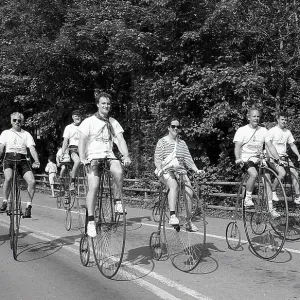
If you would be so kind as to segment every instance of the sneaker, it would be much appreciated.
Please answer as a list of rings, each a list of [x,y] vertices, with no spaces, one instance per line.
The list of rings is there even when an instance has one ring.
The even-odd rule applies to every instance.
[[[169,224],[174,226],[175,225],[179,225],[179,221],[175,214],[174,214],[172,215],[171,215],[169,220]]]
[[[1,207],[0,208],[0,212],[5,212],[7,209],[7,202],[3,202]]]
[[[115,207],[115,213],[119,214],[123,214],[123,210],[122,203],[120,202],[116,202]],[[125,214],[127,214],[126,208],[125,210]]]
[[[87,225],[87,232],[88,236],[92,237],[90,238],[95,238],[97,235],[95,221],[89,221]]]
[[[280,214],[273,208],[274,209],[270,210],[270,214],[272,217],[273,218],[279,218],[280,216]]]
[[[272,200],[276,202],[280,201],[279,200],[279,199],[276,193],[273,193],[272,196]]]
[[[69,187],[69,191],[72,192],[70,191],[75,191],[75,183],[73,182],[72,181]]]
[[[249,207],[254,206],[254,204],[252,200],[252,197],[246,196],[244,200],[244,205],[245,207]]]
[[[295,204],[300,205],[300,197],[296,197],[294,201]]]
[[[30,205],[27,207],[26,207],[24,216],[22,217],[25,218],[31,218],[31,210],[32,206]]]
[[[194,223],[190,222],[190,225],[188,222],[186,225],[186,231],[193,232],[197,232],[199,229],[198,228]]]

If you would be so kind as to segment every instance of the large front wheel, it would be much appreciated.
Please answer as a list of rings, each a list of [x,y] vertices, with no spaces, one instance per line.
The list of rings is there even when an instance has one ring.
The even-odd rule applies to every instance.
[[[205,250],[206,232],[206,225],[203,201],[199,198],[193,189],[188,184],[182,184],[182,188],[176,205],[176,215],[179,220],[179,225],[175,226],[169,225],[169,221],[165,213],[163,217],[163,225],[166,243],[169,257],[176,268],[184,272],[189,272],[196,268],[202,257]]]
[[[103,276],[110,278],[116,275],[121,265],[124,253],[126,234],[126,213],[123,199],[121,199],[121,205],[116,209],[112,193],[111,184],[108,174],[105,174],[99,194],[100,200],[99,198],[98,212],[95,213],[95,217],[97,232],[97,236],[92,239],[92,243],[95,260],[98,267]]]
[[[270,169],[265,167],[260,170],[258,177],[257,176],[252,194],[252,199],[254,203],[254,207],[246,207],[245,202],[243,197],[243,219],[245,231],[250,248],[255,255],[263,259],[268,260],[274,259],[280,252],[283,248],[287,233],[288,225],[288,211],[287,202],[284,189],[282,184],[279,180],[276,192],[281,204],[280,207],[274,205],[272,199],[272,187],[274,180],[278,180],[276,173]],[[247,181],[249,177],[245,177],[244,180]]]

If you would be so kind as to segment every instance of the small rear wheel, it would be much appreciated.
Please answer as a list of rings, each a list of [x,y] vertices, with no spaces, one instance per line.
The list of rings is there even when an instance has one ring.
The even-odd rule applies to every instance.
[[[226,232],[226,238],[227,244],[229,249],[236,251],[237,250],[241,247],[241,234],[239,229],[238,226],[234,220],[227,225]]]
[[[71,229],[72,223],[72,218],[71,209],[66,209],[65,225],[66,230],[69,231]]]
[[[156,232],[153,232],[150,237],[150,239],[149,246],[152,254],[152,258],[155,260],[159,260],[161,258],[162,254],[162,246],[161,237],[160,233]]]
[[[80,250],[80,259],[83,266],[87,266],[89,262],[90,258],[90,251],[89,240],[88,236],[84,234],[81,238],[80,243],[79,252]]]

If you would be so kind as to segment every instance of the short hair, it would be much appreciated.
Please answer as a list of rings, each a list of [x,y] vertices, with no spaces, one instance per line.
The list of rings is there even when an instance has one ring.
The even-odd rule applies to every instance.
[[[179,118],[173,117],[172,117],[169,122],[168,126],[170,126],[173,121],[178,121],[180,125],[180,122]]]
[[[20,117],[20,118],[22,121],[23,123],[24,119],[24,115],[21,113],[17,112],[13,112],[10,116],[11,117],[11,121],[14,117]]]
[[[101,92],[101,90],[99,89],[94,89],[94,95],[96,104],[98,104],[101,97],[108,98],[111,102],[112,98],[111,95],[105,92]]]
[[[280,111],[276,113],[276,119],[280,119],[278,118],[282,117],[288,118],[288,113],[285,111]]]
[[[249,108],[247,113],[247,117],[250,117],[251,112],[256,110],[257,112],[258,110],[260,117],[261,115],[261,110],[258,108],[254,106],[250,108]]]
[[[75,115],[82,116],[82,114],[79,110],[75,110],[72,112],[72,116]]]

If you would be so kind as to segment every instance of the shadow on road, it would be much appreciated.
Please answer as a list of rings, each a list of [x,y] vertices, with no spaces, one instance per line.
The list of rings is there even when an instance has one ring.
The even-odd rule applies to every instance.
[[[63,237],[49,241],[41,242],[41,241],[34,243],[29,244],[22,241],[27,235],[33,232],[22,232],[19,238],[19,242],[17,260],[21,262],[27,262],[36,260],[44,258],[49,256],[55,253],[60,250],[64,246],[69,246],[74,244],[76,239],[77,239],[81,236],[80,234],[76,235],[69,236]]]

